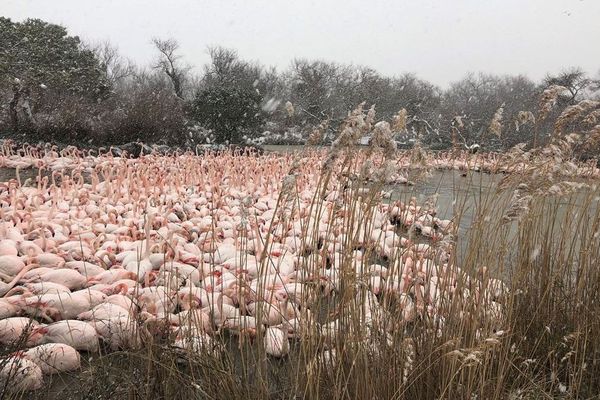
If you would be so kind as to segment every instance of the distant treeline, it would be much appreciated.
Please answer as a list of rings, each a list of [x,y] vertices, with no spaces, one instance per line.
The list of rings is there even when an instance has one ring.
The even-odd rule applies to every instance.
[[[330,137],[350,110],[362,102],[376,105],[377,119],[389,120],[403,108],[408,114],[406,129],[395,134],[399,143],[410,143],[416,139],[432,149],[443,149],[455,145],[470,147],[476,144],[491,150],[505,149],[519,143],[545,143],[555,130],[555,121],[561,111],[586,99],[599,99],[599,82],[575,67],[536,83],[524,76],[500,76],[485,74],[469,74],[444,90],[412,74],[386,77],[371,68],[317,60],[295,59],[287,70],[281,71],[241,59],[234,50],[218,47],[208,48],[211,60],[200,74],[193,73],[175,40],[152,39],[156,49],[156,60],[151,66],[140,67],[124,57],[110,44],[92,45],[84,43],[76,36],[70,36],[64,27],[35,19],[17,22],[0,17],[0,134],[35,141],[57,141],[78,144],[106,145],[137,141],[178,146],[192,146],[199,143],[303,143],[318,125],[327,120]],[[532,122],[540,112],[540,99],[545,90],[553,85],[563,86],[555,105],[543,121]],[[590,102],[592,119],[587,118],[585,127],[580,120],[567,127],[574,132],[596,126],[600,117],[597,103]],[[490,134],[490,123],[493,119],[497,124]]]

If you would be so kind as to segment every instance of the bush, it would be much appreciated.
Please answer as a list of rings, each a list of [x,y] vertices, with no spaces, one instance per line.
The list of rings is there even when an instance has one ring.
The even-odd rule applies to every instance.
[[[214,131],[217,143],[242,143],[255,136],[259,133],[264,123],[264,119],[260,106],[262,98],[258,93],[237,87],[215,86],[199,91],[194,100],[191,113],[192,118],[203,126]]]
[[[183,102],[167,90],[153,90],[150,86],[134,87],[130,92],[118,99],[116,107],[110,110],[104,118],[111,120],[112,124],[111,134],[107,139],[112,143],[121,143],[139,140],[146,142],[174,145],[182,144],[185,138],[186,121]]]

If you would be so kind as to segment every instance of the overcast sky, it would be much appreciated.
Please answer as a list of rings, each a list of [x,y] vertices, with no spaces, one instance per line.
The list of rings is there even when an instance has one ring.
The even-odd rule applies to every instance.
[[[180,42],[182,53],[190,64],[200,66],[207,61],[206,47],[210,45],[222,45],[237,49],[241,57],[286,69],[293,58],[315,58],[370,66],[387,75],[414,72],[420,77],[442,86],[460,78],[470,71],[503,74],[523,73],[534,79],[540,79],[548,72],[557,72],[566,67],[579,66],[595,76],[600,70],[600,0],[314,0],[0,0],[0,15],[16,20],[33,17],[65,25],[70,32],[90,41],[108,40],[117,45],[122,53],[140,64],[147,64],[153,59],[152,37],[174,37]]]

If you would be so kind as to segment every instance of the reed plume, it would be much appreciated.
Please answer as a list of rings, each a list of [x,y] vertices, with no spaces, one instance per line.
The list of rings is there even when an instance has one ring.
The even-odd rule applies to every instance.
[[[536,121],[534,114],[530,111],[519,111],[516,118],[515,123],[517,133],[520,129],[520,127],[529,124],[535,125]]]
[[[396,115],[394,115],[391,129],[395,132],[402,132],[406,131],[407,127],[407,120],[408,114],[406,108],[401,108]]]
[[[289,101],[288,100],[285,104],[285,109],[288,117],[292,117],[294,115],[295,111],[293,104]]]
[[[501,137],[502,127],[502,123],[504,108],[505,104],[502,104],[497,110],[494,115],[492,119],[489,127],[489,131],[494,134],[499,138]]]
[[[555,123],[554,127],[554,131],[555,135],[563,133],[565,126],[583,117],[591,110],[597,108],[600,102],[586,99],[581,101],[577,104],[566,107],[564,111],[560,114]]]
[[[542,121],[546,119],[550,112],[556,104],[558,97],[568,89],[563,86],[557,85],[551,85],[543,91],[542,95],[540,99],[539,108],[538,120]]]

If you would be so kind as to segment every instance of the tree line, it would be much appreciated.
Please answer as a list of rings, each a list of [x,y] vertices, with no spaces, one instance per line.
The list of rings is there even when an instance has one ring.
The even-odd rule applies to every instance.
[[[408,117],[405,129],[396,133],[397,142],[408,146],[416,140],[433,149],[443,149],[458,145],[468,148],[479,146],[492,150],[506,149],[520,142],[542,144],[550,138],[555,120],[560,110],[585,100],[599,99],[600,81],[588,76],[580,69],[572,68],[536,83],[523,75],[509,76],[471,73],[444,89],[408,73],[392,77],[384,76],[372,68],[318,60],[294,59],[289,68],[282,71],[242,59],[235,50],[219,47],[208,48],[210,60],[198,74],[186,62],[176,40],[153,38],[156,55],[154,64],[144,67],[136,65],[118,52],[110,43],[90,45],[71,35],[62,26],[35,19],[16,22],[0,17],[0,133],[5,136],[20,136],[30,141],[58,141],[78,144],[103,145],[139,141],[176,146],[192,146],[205,143],[304,143],[317,126],[328,128],[327,141],[350,110],[360,103],[375,104],[378,118],[389,120],[402,109]],[[552,109],[550,117],[532,124],[543,92],[554,84],[565,88],[556,99],[558,106]],[[490,122],[494,119],[499,125],[490,134]]]

